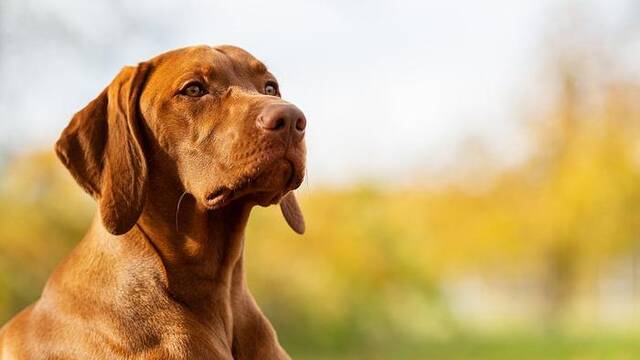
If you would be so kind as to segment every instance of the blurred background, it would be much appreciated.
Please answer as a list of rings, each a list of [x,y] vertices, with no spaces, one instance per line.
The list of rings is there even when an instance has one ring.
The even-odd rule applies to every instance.
[[[73,114],[98,94],[123,65],[136,63],[170,49],[199,43],[240,45],[265,61],[280,81],[284,97],[304,110],[308,119],[308,178],[299,192],[309,232],[301,237],[289,231],[276,208],[256,209],[248,227],[247,260],[250,288],[278,331],[282,343],[296,359],[634,359],[640,357],[640,9],[637,1],[408,1],[285,1],[263,2],[0,0],[0,325],[38,296],[51,270],[82,237],[96,208],[53,156],[52,145]]]

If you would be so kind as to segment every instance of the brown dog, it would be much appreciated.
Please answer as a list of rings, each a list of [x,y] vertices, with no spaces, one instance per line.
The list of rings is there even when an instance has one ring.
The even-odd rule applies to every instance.
[[[85,238],[51,276],[39,300],[19,314],[0,331],[0,359],[283,359],[289,357],[277,341],[276,334],[246,287],[243,266],[244,229],[252,206],[280,203],[287,222],[300,234],[304,231],[303,218],[292,191],[304,180],[306,119],[299,109],[280,98],[277,82],[262,63],[243,50],[232,46],[198,46],[168,52],[133,67],[125,67],[99,96],[75,115],[56,145],[56,153],[80,185],[98,201],[99,212]]]

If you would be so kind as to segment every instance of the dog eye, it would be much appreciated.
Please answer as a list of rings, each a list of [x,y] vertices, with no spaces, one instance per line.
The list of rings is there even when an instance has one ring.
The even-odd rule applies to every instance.
[[[265,85],[265,90],[264,90],[266,95],[275,96],[277,96],[278,92],[277,85],[274,83],[270,82]]]
[[[190,83],[185,86],[181,92],[184,95],[191,97],[200,97],[206,94],[207,92],[201,83]]]

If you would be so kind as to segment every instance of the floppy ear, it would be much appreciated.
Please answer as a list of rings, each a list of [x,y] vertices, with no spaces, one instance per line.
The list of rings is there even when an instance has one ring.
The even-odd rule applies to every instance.
[[[283,215],[286,221],[289,225],[296,233],[300,234],[304,234],[306,228],[303,214],[293,191],[289,191],[281,200],[280,203],[280,207]]]
[[[74,115],[70,123],[62,133],[55,147],[57,155],[78,183],[86,191],[97,200],[103,224],[110,233],[117,235],[124,234],[135,224],[141,213],[145,201],[147,180],[147,166],[142,144],[138,116],[138,102],[150,65],[141,62],[137,67],[124,67],[107,88],[84,108]]]

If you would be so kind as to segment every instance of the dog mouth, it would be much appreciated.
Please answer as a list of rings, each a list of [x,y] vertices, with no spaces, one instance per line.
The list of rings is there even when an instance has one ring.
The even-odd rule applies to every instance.
[[[231,187],[227,186],[222,186],[217,188],[206,196],[205,203],[210,210],[216,209],[222,207],[235,200],[249,193],[251,183],[254,182],[254,177],[248,176],[236,185]]]
[[[228,199],[233,195],[234,191],[226,187],[223,187],[218,189],[206,196],[206,205],[211,208],[212,207],[217,207],[223,204]]]
[[[303,176],[295,165],[292,160],[285,157],[283,158],[275,159],[261,171],[240,176],[232,185],[224,185],[217,187],[206,195],[204,205],[210,210],[219,209],[238,199],[252,196],[256,203],[263,205],[271,204],[275,203],[290,190],[297,188],[302,182]]]

